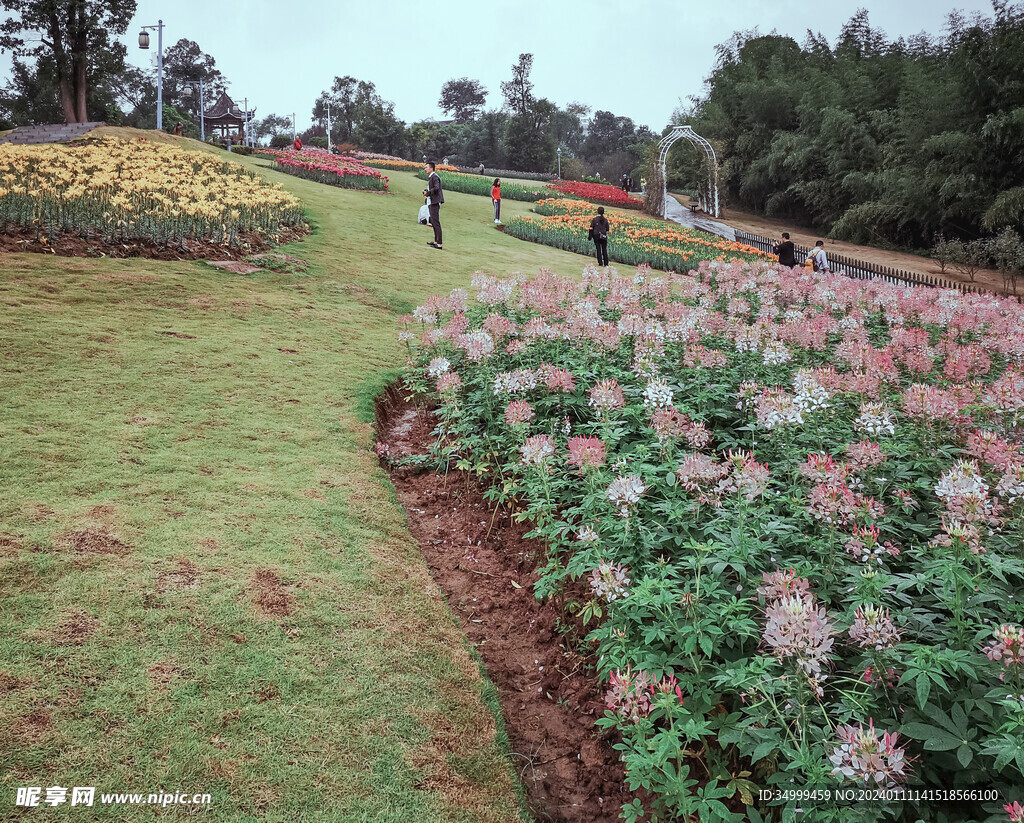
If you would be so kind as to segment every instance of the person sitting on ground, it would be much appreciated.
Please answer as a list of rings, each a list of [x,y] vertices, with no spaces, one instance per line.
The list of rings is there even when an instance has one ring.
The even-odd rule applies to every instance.
[[[792,268],[796,266],[795,247],[791,241],[789,232],[783,232],[781,241],[774,245],[773,253],[778,256],[778,261],[780,265]]]

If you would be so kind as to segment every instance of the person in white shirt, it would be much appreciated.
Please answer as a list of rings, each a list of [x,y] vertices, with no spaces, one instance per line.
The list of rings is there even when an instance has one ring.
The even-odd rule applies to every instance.
[[[810,256],[813,262],[813,270],[816,272],[830,272],[830,270],[824,246],[823,240],[817,240],[813,251]]]

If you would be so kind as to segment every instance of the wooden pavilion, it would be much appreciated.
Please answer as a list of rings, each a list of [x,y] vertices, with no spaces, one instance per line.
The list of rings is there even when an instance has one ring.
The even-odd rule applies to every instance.
[[[209,109],[204,112],[205,125],[208,133],[218,133],[223,140],[231,139],[235,142],[240,142],[239,137],[244,131],[246,115],[232,100],[226,92],[222,92],[219,97]],[[252,123],[256,108],[248,111],[248,121]]]

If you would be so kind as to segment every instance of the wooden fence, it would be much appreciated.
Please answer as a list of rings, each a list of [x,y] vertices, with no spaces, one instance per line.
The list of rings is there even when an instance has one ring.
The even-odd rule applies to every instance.
[[[895,285],[928,286],[949,289],[955,289],[963,293],[994,293],[990,290],[978,284],[949,280],[849,258],[845,256],[826,252],[830,267],[833,272],[857,279],[881,280],[887,283]],[[776,240],[736,230],[736,241],[773,254]],[[796,257],[799,262],[810,256],[811,249],[796,245]],[[1021,303],[1021,297],[1016,298]]]

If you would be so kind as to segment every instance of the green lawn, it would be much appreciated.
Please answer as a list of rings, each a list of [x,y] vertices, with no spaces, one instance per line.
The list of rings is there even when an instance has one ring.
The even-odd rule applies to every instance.
[[[403,514],[373,453],[372,400],[404,360],[394,321],[428,294],[468,286],[473,270],[534,273],[543,265],[576,276],[588,259],[517,240],[494,230],[489,199],[451,193],[443,210],[445,251],[428,248],[431,232],[415,222],[423,183],[409,173],[392,172],[390,194],[346,191],[279,174],[257,157],[240,159],[301,197],[315,226],[313,236],[281,250],[309,261],[307,274],[230,275],[200,263],[78,259],[26,254],[0,256],[0,820],[13,816],[16,786],[96,786],[99,792],[210,792],[214,799],[203,820],[502,821],[519,819],[520,800],[488,687],[406,528]],[[187,815],[140,806],[97,806],[75,819],[146,820]],[[530,204],[505,202],[503,216],[527,212]],[[72,812],[34,809],[26,814],[72,816]]]

